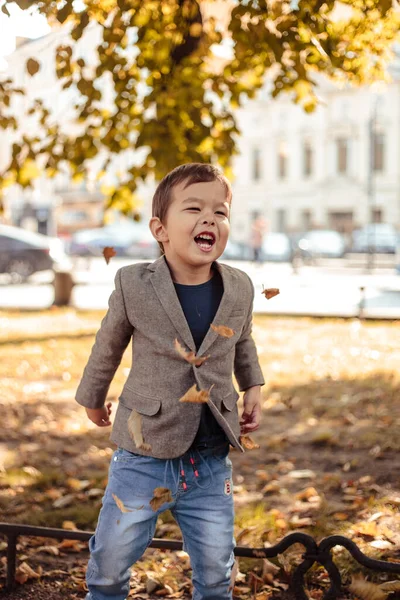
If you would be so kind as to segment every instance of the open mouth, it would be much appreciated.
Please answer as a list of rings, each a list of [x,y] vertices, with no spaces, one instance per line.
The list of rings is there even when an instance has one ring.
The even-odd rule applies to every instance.
[[[199,248],[204,251],[210,251],[214,245],[216,241],[214,233],[202,232],[194,238],[194,240]]]

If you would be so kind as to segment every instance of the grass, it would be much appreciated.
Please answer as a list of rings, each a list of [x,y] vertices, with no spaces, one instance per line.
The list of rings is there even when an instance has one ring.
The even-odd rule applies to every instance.
[[[400,466],[398,460],[400,445],[400,373],[398,367],[400,356],[400,323],[302,318],[278,318],[256,316],[253,331],[266,384],[262,389],[263,416],[260,428],[254,435],[261,450],[232,455],[236,504],[235,534],[239,544],[257,547],[275,543],[289,532],[299,530],[308,533],[318,540],[335,532],[355,540],[368,556],[381,557],[382,552],[369,544],[374,539],[354,531],[355,524],[375,518],[377,526],[375,539],[385,540],[390,530],[393,542],[392,549],[383,552],[385,558],[400,559]],[[88,497],[88,490],[105,488],[111,449],[107,432],[98,429],[87,420],[84,409],[75,403],[74,394],[94,340],[94,334],[105,312],[82,312],[56,309],[37,313],[0,312],[0,321],[7,324],[8,340],[0,335],[0,392],[2,415],[0,438],[9,440],[7,447],[0,442],[0,519],[59,527],[71,520],[79,529],[94,530],[102,496]],[[128,348],[110,388],[109,398],[116,401],[130,367],[130,352]],[[170,513],[166,512],[159,518],[156,536],[179,539],[181,534]],[[335,561],[346,576],[359,568],[347,551],[335,551]],[[242,559],[241,572],[261,571],[262,562]],[[72,503],[60,508],[53,506],[57,499],[73,496]],[[293,548],[291,562],[298,561],[300,548]],[[81,481],[89,483],[79,490]]]

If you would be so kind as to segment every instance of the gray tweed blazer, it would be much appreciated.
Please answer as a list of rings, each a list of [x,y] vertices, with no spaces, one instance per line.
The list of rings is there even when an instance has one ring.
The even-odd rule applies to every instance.
[[[209,408],[226,433],[230,443],[240,451],[244,451],[239,441],[240,430],[237,405],[239,395],[233,384],[232,377],[233,372],[241,391],[255,385],[263,385],[264,381],[251,333],[254,289],[247,273],[215,261],[214,266],[222,276],[224,291],[213,324],[227,326],[235,331],[231,338],[222,337],[210,327],[196,356],[211,355],[200,367],[193,366],[179,355],[174,345],[175,338],[187,350],[197,351],[175,289],[165,257],[161,257],[152,263],[140,263],[121,268],[115,276],[115,288],[110,297],[108,311],[102,322],[76,394],[77,403],[89,408],[98,408],[104,405],[110,384],[127,346],[132,338],[132,366],[120,396],[111,436],[113,442],[129,451],[158,458],[174,458],[182,455],[192,444],[200,422],[201,404],[179,402],[180,398],[196,383],[199,390],[210,390]],[[133,408],[141,415],[143,439],[151,447],[151,451],[137,448],[128,430],[127,422]]]

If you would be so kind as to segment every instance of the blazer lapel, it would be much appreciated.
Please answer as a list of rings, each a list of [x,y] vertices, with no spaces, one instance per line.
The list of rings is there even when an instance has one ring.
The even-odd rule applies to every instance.
[[[235,281],[235,277],[233,273],[222,264],[221,264],[216,261],[212,264],[219,272],[222,278],[224,291],[219,307],[213,321],[214,325],[222,325],[229,326],[228,323],[229,316],[236,302]],[[198,356],[205,354],[214,341],[218,338],[219,334],[217,333],[210,327],[197,353]]]
[[[164,255],[149,265],[148,269],[153,271],[151,281],[155,291],[165,311],[181,337],[190,350],[196,352],[195,344],[189,327],[177,295],[167,263],[166,263]],[[171,339],[171,344],[174,342]]]

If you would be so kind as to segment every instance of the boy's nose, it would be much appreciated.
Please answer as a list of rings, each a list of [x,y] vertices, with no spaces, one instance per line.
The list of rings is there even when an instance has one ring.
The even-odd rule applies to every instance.
[[[215,225],[215,221],[212,219],[211,218],[209,219],[204,218],[203,220],[203,224]]]

